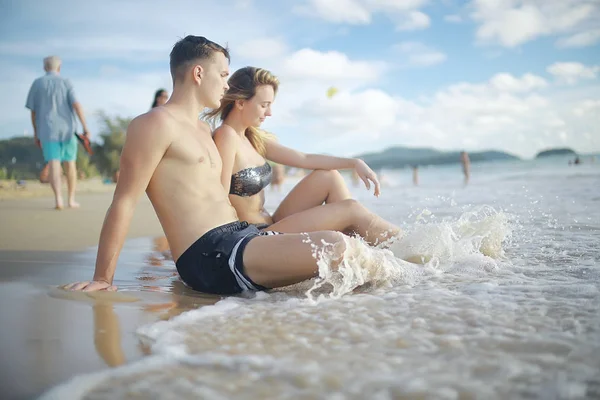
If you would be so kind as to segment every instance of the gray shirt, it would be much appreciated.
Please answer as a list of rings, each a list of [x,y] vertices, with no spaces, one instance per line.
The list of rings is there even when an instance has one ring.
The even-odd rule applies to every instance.
[[[73,105],[76,101],[72,84],[65,78],[53,72],[48,72],[46,75],[35,80],[32,85],[29,92],[25,107],[35,112],[35,126],[39,140],[43,142],[64,142],[70,140],[76,131],[77,125]]]

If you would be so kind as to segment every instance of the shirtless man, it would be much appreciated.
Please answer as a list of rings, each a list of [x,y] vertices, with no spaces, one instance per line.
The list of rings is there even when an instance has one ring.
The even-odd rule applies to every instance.
[[[116,290],[113,281],[118,258],[126,237],[135,207],[141,195],[146,191],[165,233],[180,276],[187,285],[202,292],[218,294],[233,294],[248,290],[253,291],[289,285],[316,276],[318,269],[311,244],[307,242],[305,234],[280,234],[261,232],[254,226],[239,221],[220,180],[222,164],[208,125],[199,120],[199,114],[206,108],[217,108],[226,90],[229,71],[229,53],[225,48],[202,37],[188,36],[175,44],[170,55],[170,67],[174,86],[172,95],[167,103],[135,118],[129,126],[121,158],[119,179],[101,231],[95,271],[92,281],[71,283],[63,287],[69,290]],[[323,231],[309,234],[311,241],[320,246],[330,243],[340,255],[344,248],[343,235],[339,232]]]

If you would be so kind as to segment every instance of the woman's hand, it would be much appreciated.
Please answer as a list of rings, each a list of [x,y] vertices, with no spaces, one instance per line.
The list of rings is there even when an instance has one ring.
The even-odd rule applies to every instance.
[[[357,174],[362,180],[365,184],[367,190],[370,190],[371,182],[373,183],[374,187],[374,195],[378,197],[380,194],[380,184],[378,180],[377,176],[373,170],[362,160],[356,159],[354,168]]]

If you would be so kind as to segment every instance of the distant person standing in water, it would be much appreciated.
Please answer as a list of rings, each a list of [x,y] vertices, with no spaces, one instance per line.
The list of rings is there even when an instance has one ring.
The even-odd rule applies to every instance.
[[[414,186],[418,186],[419,182],[418,171],[418,165],[413,165],[412,170],[413,168],[413,182]]]
[[[281,185],[284,183],[286,175],[285,169],[284,165],[276,163],[273,163],[272,169],[273,171],[271,187],[273,191],[277,190],[279,192],[281,189]]]
[[[153,102],[151,108],[155,108],[155,107],[164,105],[167,101],[169,98],[169,93],[164,89],[158,89],[155,93]]]
[[[26,101],[26,106],[31,112],[31,117],[36,145],[42,149],[44,158],[49,166],[49,181],[55,196],[55,208],[59,210],[63,208],[61,169],[61,161],[65,165],[68,189],[68,207],[75,208],[80,206],[75,200],[75,193],[77,177],[76,162],[78,143],[76,136],[77,124],[75,114],[79,119],[83,128],[83,135],[89,139],[89,133],[82,107],[76,99],[72,84],[66,79],[60,76],[61,62],[60,58],[56,56],[49,56],[44,59],[44,69],[47,73],[33,82]]]
[[[468,155],[469,154],[462,150],[461,155],[461,161],[465,178],[465,183],[466,185],[469,181],[470,177],[470,160]]]

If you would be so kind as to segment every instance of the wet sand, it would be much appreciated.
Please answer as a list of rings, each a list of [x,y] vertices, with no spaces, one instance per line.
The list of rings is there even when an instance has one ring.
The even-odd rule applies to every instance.
[[[143,357],[145,353],[135,332],[139,326],[156,320],[169,318],[184,311],[217,301],[217,297],[190,292],[179,281],[172,260],[165,256],[162,231],[149,201],[144,197],[136,211],[126,245],[121,255],[115,279],[120,292],[92,294],[68,292],[58,289],[59,285],[75,281],[90,279],[93,273],[98,236],[105,213],[112,197],[112,192],[79,195],[81,209],[57,211],[52,209],[52,199],[47,197],[0,200],[0,343],[2,398],[13,399],[35,398],[52,387],[78,374],[109,368]]]

